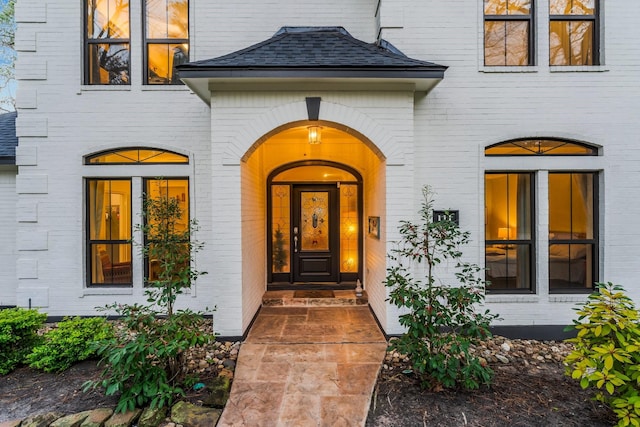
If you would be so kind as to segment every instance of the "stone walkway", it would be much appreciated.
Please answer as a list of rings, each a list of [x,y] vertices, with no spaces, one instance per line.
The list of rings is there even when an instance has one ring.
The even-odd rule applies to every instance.
[[[368,306],[343,306],[339,307],[263,307],[240,350],[230,397],[217,426],[256,426],[364,426],[373,390],[386,350],[386,341],[372,315]]]

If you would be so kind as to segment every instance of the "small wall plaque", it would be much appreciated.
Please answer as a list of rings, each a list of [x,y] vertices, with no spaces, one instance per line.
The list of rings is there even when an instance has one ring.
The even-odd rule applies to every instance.
[[[380,238],[380,217],[378,216],[369,216],[368,219],[368,235],[373,238],[378,239]]]
[[[433,222],[438,222],[447,220],[459,225],[459,210],[433,210]]]

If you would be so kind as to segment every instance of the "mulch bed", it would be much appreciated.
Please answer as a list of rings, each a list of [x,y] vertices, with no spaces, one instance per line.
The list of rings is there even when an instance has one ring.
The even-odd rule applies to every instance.
[[[577,383],[564,375],[563,366],[558,363],[547,363],[539,366],[515,364],[506,365],[492,364],[495,374],[492,387],[474,391],[454,391],[446,390],[438,392],[421,390],[415,378],[398,370],[382,370],[377,383],[366,425],[371,427],[408,426],[475,426],[492,427],[515,426],[524,427],[557,426],[613,426],[616,421],[609,409],[591,399],[594,393],[581,389]]]

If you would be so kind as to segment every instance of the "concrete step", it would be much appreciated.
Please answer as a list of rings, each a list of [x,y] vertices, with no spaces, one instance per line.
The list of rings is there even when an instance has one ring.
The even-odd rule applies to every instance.
[[[268,291],[263,295],[262,302],[262,306],[279,306],[300,307],[347,306],[368,305],[368,298],[365,290],[361,296],[357,297],[354,290],[279,290],[277,291]]]

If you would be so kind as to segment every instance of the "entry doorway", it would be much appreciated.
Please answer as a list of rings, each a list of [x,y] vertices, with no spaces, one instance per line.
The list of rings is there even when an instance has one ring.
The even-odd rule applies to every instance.
[[[354,170],[343,165],[322,161],[309,161],[288,165],[278,169],[271,174],[268,181],[268,213],[267,224],[270,234],[267,244],[269,267],[268,273],[269,289],[291,289],[316,288],[337,289],[354,287],[357,279],[362,277],[362,196],[360,175]]]

